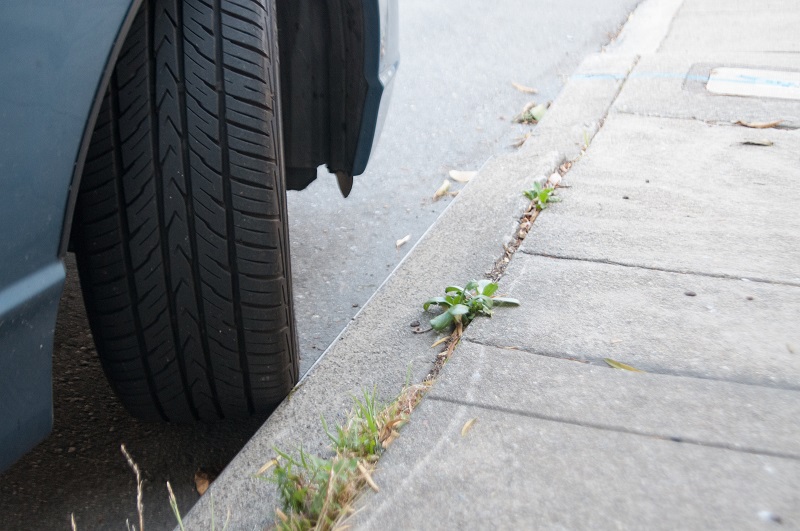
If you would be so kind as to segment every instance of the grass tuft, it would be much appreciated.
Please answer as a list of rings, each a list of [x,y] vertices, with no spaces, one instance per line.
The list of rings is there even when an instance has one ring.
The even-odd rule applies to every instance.
[[[431,382],[405,387],[399,396],[387,406],[381,408],[377,405],[376,390],[364,391],[362,398],[354,397],[354,405],[344,424],[332,432],[323,418],[323,428],[331,441],[332,457],[322,458],[308,453],[301,448],[296,456],[275,448],[277,457],[262,468],[263,472],[272,469],[272,476],[267,479],[277,485],[282,507],[276,509],[276,528],[287,531],[326,530],[338,529],[343,521],[354,512],[352,505],[359,493],[366,487],[378,491],[379,487],[372,478],[375,464],[380,455],[399,435],[398,429],[404,425],[430,386]]]

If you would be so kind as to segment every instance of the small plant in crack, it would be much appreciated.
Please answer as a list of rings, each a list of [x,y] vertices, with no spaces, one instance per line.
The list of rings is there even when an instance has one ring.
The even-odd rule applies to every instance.
[[[562,199],[553,195],[555,188],[547,186],[542,186],[540,183],[536,182],[531,189],[526,190],[523,192],[526,197],[535,203],[536,207],[540,210],[545,209],[549,203],[558,202]]]
[[[355,512],[353,505],[359,493],[367,487],[379,490],[371,475],[382,452],[399,437],[399,429],[409,421],[411,414],[433,382],[426,383],[405,386],[398,397],[385,407],[377,406],[377,390],[363,391],[363,400],[354,397],[354,406],[343,425],[336,427],[334,434],[323,419],[323,427],[332,443],[333,455],[326,458],[319,457],[300,449],[297,456],[275,449],[277,456],[265,464],[255,476],[275,483],[283,507],[276,509],[275,527],[280,530],[292,531],[344,529],[343,522]],[[263,476],[271,468],[271,476]]]
[[[518,300],[513,298],[494,296],[498,288],[497,283],[485,279],[478,281],[472,281],[466,284],[463,288],[459,286],[448,286],[445,290],[445,296],[432,297],[423,304],[423,310],[428,311],[433,306],[438,306],[444,309],[442,313],[430,320],[430,325],[434,330],[441,331],[448,329],[454,323],[459,329],[468,324],[479,315],[492,316],[493,307],[503,305],[511,305],[516,306],[520,304]]]

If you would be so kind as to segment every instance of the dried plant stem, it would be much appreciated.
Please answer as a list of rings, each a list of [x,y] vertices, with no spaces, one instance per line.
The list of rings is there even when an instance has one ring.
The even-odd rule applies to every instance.
[[[135,475],[137,484],[137,511],[139,519],[139,531],[144,531],[144,522],[143,493],[140,469],[127,450],[124,444],[121,445],[121,450],[127,461],[129,466],[133,471]]]

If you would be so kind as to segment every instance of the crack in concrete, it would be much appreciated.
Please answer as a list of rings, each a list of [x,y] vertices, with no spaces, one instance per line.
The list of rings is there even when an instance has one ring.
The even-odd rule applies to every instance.
[[[495,282],[499,281],[503,276],[513,256],[517,252],[533,226],[538,216],[542,211],[536,207],[536,201],[531,201],[519,217],[517,227],[512,235],[508,238],[509,244],[503,244],[504,251],[494,263],[491,270],[487,271],[485,277]],[[552,168],[548,168],[548,174],[557,172],[563,177],[567,174],[589,148],[597,135],[601,132],[605,121],[626,84],[631,74],[638,64],[641,58],[637,55],[625,74],[619,76],[620,82],[616,91],[598,120],[597,127],[587,133],[586,143],[579,156],[568,161],[566,155],[558,150],[556,162]],[[541,184],[547,186],[548,180]],[[552,187],[556,189],[560,186],[556,185]]]
[[[597,423],[573,420],[561,417],[516,409],[489,405],[476,402],[441,397],[431,394],[427,398],[431,400],[469,407],[476,407],[482,409],[546,421],[605,431],[615,432],[697,446],[727,450],[743,453],[800,461],[800,454],[789,453],[725,443],[714,442],[672,435],[665,435],[622,427]]]
[[[733,275],[722,273],[711,273],[699,271],[671,269],[617,261],[607,259],[595,258],[588,258],[573,256],[562,256],[536,252],[521,248],[521,252],[530,256],[535,256],[552,259],[595,263],[661,272],[721,279],[739,281],[747,281],[775,285],[795,287],[800,287],[800,282],[795,282],[762,278],[758,277],[746,277]]]
[[[531,348],[512,346],[505,346],[482,341],[466,337],[461,340],[477,345],[493,348],[507,350],[513,350],[539,356],[567,361],[571,361],[587,365],[604,368],[612,370],[619,370],[608,366],[603,357],[588,356],[581,358],[572,357],[556,351],[535,350]],[[770,389],[795,392],[800,392],[800,386],[784,385],[767,385],[760,383],[712,377],[689,372],[657,370],[648,370],[643,372],[656,375],[675,377],[689,378],[712,381]]]

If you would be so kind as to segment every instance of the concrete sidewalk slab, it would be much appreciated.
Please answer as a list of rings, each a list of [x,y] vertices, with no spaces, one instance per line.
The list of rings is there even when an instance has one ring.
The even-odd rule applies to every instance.
[[[374,477],[382,492],[367,494],[353,522],[356,529],[507,529],[526,528],[549,529],[759,529],[778,520],[794,528],[800,521],[800,464],[795,460],[673,442],[649,437],[556,422],[469,405],[462,405],[427,399],[414,414],[414,420],[404,431],[401,440],[384,456]],[[461,427],[471,418],[477,419],[471,430],[462,438]]]
[[[613,106],[613,112],[652,116],[693,119],[711,122],[762,121],[784,120],[784,125],[791,127],[800,127],[800,102],[790,100],[716,95],[706,91],[706,83],[713,68],[727,66],[799,71],[800,65],[797,54],[789,53],[706,53],[645,55],[641,57]]]
[[[800,149],[800,131],[756,130],[741,127],[713,126],[695,121],[617,115],[609,116],[588,153],[572,169],[565,180],[572,188],[559,191],[564,201],[548,208],[537,220],[522,249],[526,252],[568,258],[599,260],[653,268],[757,279],[800,286],[800,216],[796,215],[800,197],[797,173]],[[775,143],[769,147],[742,145],[745,141],[764,138]]]
[[[797,32],[800,27],[800,13],[797,9],[797,3],[792,0],[742,1],[725,1],[704,0],[700,1],[685,2],[677,17],[673,21],[670,31],[658,51],[667,52],[699,50],[733,52],[800,52],[800,39]]]
[[[565,159],[566,153],[576,152],[577,140],[584,140],[583,128],[595,124],[588,134],[590,138],[605,116],[635,58],[593,56],[578,71],[608,70],[620,74],[604,79],[586,80],[579,90],[568,90],[561,94],[541,123],[545,130],[529,140],[523,149],[511,155],[491,159],[462,191],[308,373],[289,397],[282,403],[195,505],[184,520],[188,529],[208,529],[212,518],[211,495],[218,513],[229,508],[236,519],[231,524],[234,529],[260,529],[273,523],[274,509],[279,503],[275,485],[254,477],[254,472],[275,455],[274,447],[292,451],[302,444],[304,449],[318,455],[328,455],[330,443],[322,428],[320,416],[332,425],[342,421],[352,405],[352,398],[366,389],[378,388],[382,402],[396,397],[405,381],[420,382],[430,370],[436,357],[429,334],[414,334],[409,324],[416,319],[424,323],[431,315],[422,313],[422,303],[429,297],[440,294],[446,285],[483,277],[503,251],[502,242],[510,240],[528,203],[520,192],[531,185],[536,177],[550,175]],[[501,214],[486,216],[487,209]]]
[[[510,527],[529,522],[540,527],[597,528],[748,528],[781,521],[796,526],[800,513],[796,391],[735,384],[712,379],[734,379],[776,387],[800,387],[796,337],[800,275],[790,262],[797,256],[798,220],[776,210],[797,205],[797,189],[787,169],[796,167],[796,137],[785,131],[755,131],[682,120],[645,119],[607,112],[621,89],[621,100],[634,85],[623,85],[637,57],[607,54],[590,57],[572,78],[527,143],[517,153],[488,161],[307,376],[211,487],[216,507],[231,507],[239,530],[270,525],[277,500],[274,486],[253,478],[251,473],[273,455],[272,445],[292,450],[302,441],[306,449],[323,455],[328,445],[318,417],[335,423],[349,407],[350,396],[378,384],[383,400],[397,392],[408,375],[418,382],[431,366],[430,336],[411,334],[410,321],[427,319],[419,303],[452,282],[482,277],[514,233],[526,203],[520,191],[576,155],[606,120],[596,141],[566,179],[574,188],[562,191],[565,201],[540,216],[500,288],[524,300],[524,310],[498,311],[494,320],[477,321],[467,332],[471,340],[498,342],[497,330],[531,352],[560,356],[567,351],[596,360],[608,356],[662,372],[682,372],[707,379],[697,382],[665,375],[631,375],[518,352],[511,356],[530,357],[549,382],[548,397],[566,404],[549,404],[552,418],[540,414],[549,407],[528,393],[532,377],[518,379],[513,388],[483,391],[500,402],[505,391],[518,408],[500,412],[493,404],[454,404],[444,393],[424,401],[403,434],[381,460],[376,479],[384,490],[368,497],[357,521],[365,528]],[[748,120],[769,120],[764,111],[781,111],[779,118],[800,120],[794,109],[727,97],[708,103],[700,76],[683,83],[696,61],[719,61],[691,56],[674,60],[684,69],[662,77],[663,95],[656,89],[628,100],[655,113],[675,112],[678,117],[727,116]],[[189,529],[210,527],[210,497],[206,494],[188,516]],[[623,262],[633,256],[630,266],[665,267],[702,274],[686,275],[589,262],[596,259]],[[793,54],[756,55],[747,66],[786,66]],[[554,306],[583,291],[585,309]],[[749,137],[773,139],[769,148],[738,145]],[[540,245],[577,261],[525,255],[543,252]],[[688,162],[698,151],[712,158],[714,166]],[[465,438],[459,433],[466,419],[480,418]],[[746,275],[766,281],[759,283],[712,277]],[[754,216],[766,210],[773,217],[739,222],[735,216]],[[638,413],[632,420],[612,404],[624,404]],[[453,364],[446,366],[437,385],[446,387]],[[585,392],[569,388],[577,380],[587,381]],[[492,323],[492,332],[481,337],[481,322]],[[659,418],[645,418],[646,400]],[[683,445],[660,437],[685,436]],[[670,399],[660,410],[655,397]],[[678,218],[694,214],[693,224]],[[714,185],[726,194],[719,200]]]
[[[589,55],[572,76],[548,111],[544,118],[533,131],[532,136],[512,158],[518,161],[526,160],[549,147],[541,141],[545,140],[558,148],[566,160],[573,160],[579,156],[587,141],[595,135],[606,115],[605,111],[600,114],[599,109],[607,109],[617,96],[625,80],[637,61],[637,57],[632,54],[598,54]],[[531,186],[530,178],[525,185]]]
[[[428,398],[473,404],[485,408],[517,412],[542,419],[650,436],[695,444],[741,450],[751,453],[800,459],[800,392],[694,378],[647,373],[637,373],[544,356],[529,352],[504,349],[475,343],[467,340],[448,363],[446,376],[429,393]]]
[[[516,253],[502,284],[503,292],[523,300],[523,307],[515,310],[503,308],[497,310],[491,320],[478,320],[466,331],[469,339],[490,345],[521,348],[538,354],[589,361],[605,365],[602,360],[607,357],[650,372],[788,388],[800,390],[800,288],[665,272],[584,261],[545,258]],[[696,296],[687,296],[685,292],[695,292]]]

